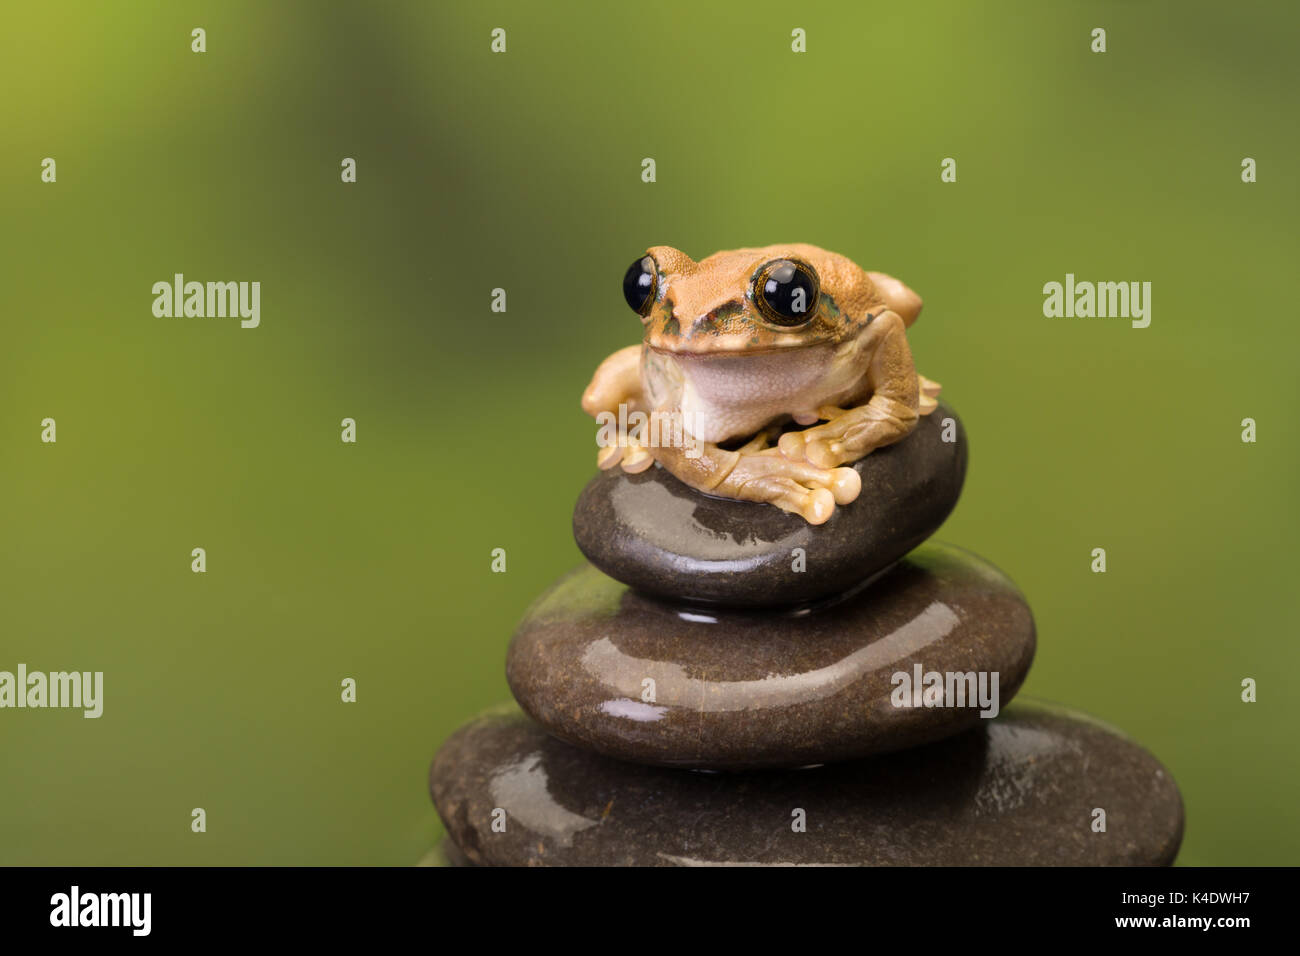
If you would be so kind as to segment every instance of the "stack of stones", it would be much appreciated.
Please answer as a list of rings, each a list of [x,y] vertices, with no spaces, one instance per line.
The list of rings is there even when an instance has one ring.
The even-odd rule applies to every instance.
[[[573,516],[576,540],[590,562],[562,578],[527,611],[508,652],[506,677],[519,706],[489,713],[461,728],[443,745],[430,770],[431,793],[447,832],[440,860],[459,865],[1048,864],[1170,864],[1180,844],[1184,816],[1177,786],[1162,765],[1135,743],[1096,721],[1052,704],[1010,702],[1025,678],[1036,648],[1032,612],[1013,583],[989,563],[958,547],[924,542],[955,507],[966,469],[967,441],[956,414],[942,403],[910,436],[859,461],[863,495],[818,527],[768,505],[711,498],[686,487],[658,466],[637,475],[603,472],[584,489]]]

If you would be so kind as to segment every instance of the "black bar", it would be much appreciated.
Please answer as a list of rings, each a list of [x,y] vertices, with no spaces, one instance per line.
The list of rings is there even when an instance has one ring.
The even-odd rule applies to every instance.
[[[843,869],[587,870],[384,868],[1,868],[0,922],[6,943],[35,938],[89,945],[140,940],[238,942],[282,938],[296,943],[382,940],[399,935],[446,946],[463,933],[486,945],[502,945],[521,934],[543,933],[582,938],[666,943],[684,933],[688,922],[700,920],[711,938],[734,942],[784,929],[795,933],[848,932],[873,947],[892,939],[919,942],[935,933],[960,933],[972,940],[1018,937],[1017,928],[1062,939],[1104,937],[1180,941],[1196,935],[1230,944],[1255,930],[1285,931],[1296,883],[1294,869],[1035,870],[1023,869]],[[108,900],[123,926],[52,926],[68,913],[75,885],[84,914],[99,913],[101,894],[149,894],[148,933],[137,936],[130,917],[143,929],[143,906],[124,909],[121,896]],[[1186,921],[1210,919],[1209,928]],[[58,913],[60,894],[70,903]]]

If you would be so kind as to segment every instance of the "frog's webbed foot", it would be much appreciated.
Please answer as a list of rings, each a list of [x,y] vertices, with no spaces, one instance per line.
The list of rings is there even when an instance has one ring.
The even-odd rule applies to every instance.
[[[779,449],[772,448],[760,452],[741,453],[735,466],[715,492],[746,500],[770,503],[786,511],[799,514],[811,524],[821,524],[830,518],[836,506],[851,503],[861,492],[861,479],[857,471],[851,468],[823,469],[807,463],[793,462],[781,455]]]
[[[681,448],[661,447],[655,449],[655,457],[670,472],[685,483],[701,491],[728,498],[772,504],[786,511],[796,513],[812,524],[821,524],[830,518],[836,506],[852,502],[861,492],[861,480],[856,470],[849,468],[822,469],[805,462],[794,462],[784,457],[777,448],[763,448],[774,433],[763,432],[737,451],[725,450],[712,443],[701,443],[690,453]]]

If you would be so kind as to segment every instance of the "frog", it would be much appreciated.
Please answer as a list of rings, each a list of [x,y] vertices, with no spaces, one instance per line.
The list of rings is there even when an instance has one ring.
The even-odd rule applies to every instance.
[[[657,464],[686,485],[709,496],[769,504],[819,526],[860,496],[863,482],[853,463],[912,434],[921,416],[934,412],[941,385],[917,373],[906,333],[921,312],[922,298],[900,280],[882,272],[866,271],[846,257],[809,244],[794,243],[717,252],[697,261],[672,246],[651,246],[624,272],[623,298],[643,323],[642,342],[617,350],[599,364],[581,399],[582,410],[601,421],[627,422],[597,452],[597,467],[637,474]],[[648,428],[654,420],[679,423],[677,430]]]

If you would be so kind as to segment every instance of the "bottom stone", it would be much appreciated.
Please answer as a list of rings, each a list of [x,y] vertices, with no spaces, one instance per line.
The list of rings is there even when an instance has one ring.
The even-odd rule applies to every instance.
[[[514,708],[485,715],[458,730],[440,749],[429,774],[433,801],[464,864],[496,865],[1168,865],[1175,859],[1183,832],[1183,807],[1176,784],[1161,764],[1137,744],[1095,720],[1057,706],[1017,700],[998,718],[943,742],[885,756],[803,770],[711,773],[649,767],[607,759],[552,738]]]

